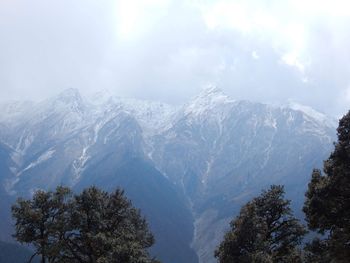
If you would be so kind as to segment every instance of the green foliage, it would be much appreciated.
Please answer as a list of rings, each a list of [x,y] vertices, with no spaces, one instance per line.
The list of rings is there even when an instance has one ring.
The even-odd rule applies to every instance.
[[[117,190],[111,194],[94,187],[86,188],[81,194],[73,196],[69,188],[59,187],[53,192],[37,191],[31,200],[18,199],[16,204],[12,208],[13,216],[16,220],[16,232],[14,236],[20,243],[32,243],[36,249],[36,254],[41,255],[41,262],[80,263],[86,262],[93,263],[140,263],[157,262],[150,258],[147,249],[153,245],[154,241],[153,237],[149,230],[145,219],[141,217],[140,211],[134,208],[129,200],[124,197],[123,191]]]
[[[154,242],[152,234],[149,231],[145,220],[141,217],[140,212],[131,206],[131,202],[125,199],[123,195],[123,191],[116,190],[112,195],[93,187],[83,191],[80,195],[75,198],[74,210],[71,214],[71,226],[73,230],[79,229],[79,234],[74,231],[69,234],[66,241],[70,248],[66,256],[72,263],[74,259],[79,259],[85,262],[90,262],[91,258],[95,262],[121,262],[125,263],[138,262],[150,262],[149,256],[146,249],[151,246]]]
[[[296,218],[293,217],[290,207],[290,201],[284,199],[284,190],[282,186],[273,186],[267,191],[263,191],[261,195],[255,198],[243,206],[238,217],[231,222],[231,229],[225,236],[223,241],[215,252],[215,257],[222,263],[233,263],[237,262],[244,263],[260,263],[289,262],[294,263],[301,262],[301,254],[298,247],[306,231]]]
[[[66,212],[66,209],[69,205],[69,201],[65,200],[71,195],[69,188],[58,187],[55,192],[36,191],[31,201],[20,198],[17,200],[16,204],[12,206],[12,212],[13,216],[16,220],[14,237],[21,243],[30,243],[34,245],[36,252],[33,256],[37,254],[42,256],[41,262],[54,262],[55,259],[60,248],[60,240],[62,232],[61,226],[66,224],[62,220],[62,218]]]
[[[319,256],[319,251],[323,251],[322,262],[349,262],[350,256],[350,112],[339,121],[339,126],[337,130],[338,137],[338,141],[335,145],[335,149],[324,163],[324,173],[316,169],[313,171],[311,181],[308,186],[308,190],[306,193],[306,199],[303,210],[306,214],[306,218],[309,228],[327,236],[324,240],[316,240],[307,246],[308,254],[310,258]]]
[[[305,263],[328,263],[332,262],[330,256],[328,252],[328,243],[323,240],[318,239],[320,238],[315,238],[313,241],[305,246],[304,251]]]

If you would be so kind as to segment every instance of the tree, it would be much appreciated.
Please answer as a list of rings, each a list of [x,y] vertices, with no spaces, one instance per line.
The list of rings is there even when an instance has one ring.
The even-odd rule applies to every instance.
[[[12,206],[12,212],[13,216],[16,220],[14,237],[21,243],[30,243],[34,245],[36,251],[30,259],[29,262],[37,255],[41,255],[41,263],[49,263],[54,262],[58,253],[58,248],[60,244],[60,234],[56,235],[61,230],[59,225],[65,225],[59,222],[66,210],[68,204],[67,199],[71,194],[70,189],[63,187],[57,187],[56,192],[47,192],[40,190],[34,194],[32,200],[26,200],[22,198],[18,199],[15,205]]]
[[[122,190],[117,190],[110,194],[95,187],[91,187],[82,191],[82,193],[73,196],[68,188],[59,187],[53,192],[37,191],[31,200],[18,199],[12,209],[13,215],[16,220],[16,232],[14,236],[22,243],[32,243],[36,249],[35,255],[40,255],[43,263],[50,262],[71,263],[140,263],[157,262],[151,259],[147,250],[154,242],[153,236],[149,230],[145,219],[141,216],[140,211],[133,207],[130,201],[126,199]]]
[[[349,262],[350,256],[350,110],[339,122],[339,126],[337,130],[338,141],[335,145],[335,149],[324,163],[324,167],[323,171],[316,169],[313,171],[311,180],[306,193],[306,198],[303,210],[306,214],[306,218],[309,228],[325,236],[324,239],[313,243],[310,247],[309,253],[313,254],[313,251],[317,251],[317,243],[323,251],[327,251],[329,262]]]
[[[304,251],[305,263],[328,263],[332,262],[332,260],[328,252],[328,246],[324,239],[322,240],[318,238],[314,238],[311,243],[306,244]]]
[[[231,229],[226,234],[223,241],[215,252],[215,257],[222,263],[232,263],[236,262],[245,263],[258,263],[292,262],[294,263],[301,262],[301,254],[298,248],[302,239],[306,232],[304,228],[297,219],[293,217],[290,207],[290,201],[284,199],[284,190],[283,186],[272,185],[268,191],[263,191],[261,195],[255,198],[242,207],[239,215],[230,223]]]
[[[145,219],[141,217],[140,211],[132,207],[131,202],[124,197],[124,192],[117,189],[112,195],[93,187],[85,190],[79,195],[75,196],[74,211],[72,211],[70,225],[72,226],[72,230],[67,236],[66,240],[68,248],[64,256],[72,262],[89,262],[132,263],[136,262],[143,263],[152,262],[146,249],[153,245],[154,241],[153,237],[147,226]]]

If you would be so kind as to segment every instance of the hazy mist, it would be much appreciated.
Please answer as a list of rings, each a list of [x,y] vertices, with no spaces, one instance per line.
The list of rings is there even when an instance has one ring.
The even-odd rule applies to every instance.
[[[72,87],[88,94],[105,88],[118,95],[161,101],[176,104],[186,101],[204,86],[210,84],[217,85],[234,98],[274,103],[285,103],[290,100],[306,104],[329,114],[339,116],[348,110],[350,103],[350,3],[341,0],[325,1],[306,0],[274,1],[261,1],[197,0],[193,1],[175,0],[121,0],[117,1],[67,0],[0,0],[0,100],[21,99],[38,100]]]

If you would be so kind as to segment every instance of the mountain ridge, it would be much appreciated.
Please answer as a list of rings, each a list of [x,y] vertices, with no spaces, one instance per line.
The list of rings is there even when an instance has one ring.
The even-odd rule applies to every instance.
[[[179,263],[187,257],[190,263],[214,263],[213,251],[221,238],[228,223],[244,202],[270,184],[284,184],[290,197],[294,200],[294,209],[300,210],[304,190],[313,167],[320,165],[330,151],[335,137],[334,121],[325,115],[301,106],[276,106],[260,103],[232,99],[216,87],[209,87],[180,107],[163,103],[120,98],[105,93],[97,95],[95,101],[81,96],[78,90],[70,89],[42,102],[16,106],[16,118],[11,118],[11,109],[7,117],[5,112],[0,119],[0,140],[4,145],[4,156],[10,156],[10,161],[2,168],[6,175],[1,181],[3,192],[11,201],[16,195],[28,196],[37,189],[51,189],[62,183],[76,189],[97,183],[103,188],[124,187],[151,219],[152,228],[160,240],[183,240],[178,246],[163,244],[155,248],[154,253],[166,262],[175,262],[177,254]],[[163,198],[169,206],[157,204],[157,198],[152,193],[159,197],[167,192],[170,196]],[[183,225],[186,230],[179,236],[175,225]],[[178,210],[183,217],[168,216],[168,208],[172,214]],[[127,176],[128,170],[134,174],[133,181]],[[148,196],[149,204],[142,201],[142,196]],[[164,217],[166,225],[156,219]],[[160,207],[159,211],[152,210],[151,206]],[[170,229],[165,235],[165,226]],[[159,183],[164,189],[156,188]],[[149,189],[143,187],[149,183]],[[144,189],[142,193],[136,189]],[[160,251],[168,251],[168,255]]]

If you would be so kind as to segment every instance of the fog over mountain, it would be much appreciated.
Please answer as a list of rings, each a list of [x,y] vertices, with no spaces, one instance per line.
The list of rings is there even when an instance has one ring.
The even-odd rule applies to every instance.
[[[339,117],[347,110],[350,98],[349,85],[350,61],[348,49],[350,26],[349,2],[343,0],[323,1],[307,0],[260,1],[221,0],[217,1],[205,0],[188,1],[184,0],[107,0],[102,2],[81,0],[72,1],[14,0],[0,2],[0,100],[24,98],[31,100],[41,100],[68,88],[75,88],[84,93],[92,93],[107,88],[117,95],[160,101],[177,105],[185,103],[189,97],[195,96],[204,84],[216,84],[235,99],[243,99],[269,103],[284,103],[291,100],[310,106],[328,114]]]
[[[232,218],[237,215],[241,206],[271,184],[283,184],[298,219],[304,219],[301,209],[306,188],[313,168],[320,167],[331,151],[336,137],[337,119],[347,112],[350,104],[350,4],[344,0],[283,0],[279,1],[261,0],[64,0],[55,1],[36,0],[0,0],[0,241],[3,246],[18,249],[25,255],[29,252],[11,245],[13,230],[10,208],[18,196],[29,197],[38,189],[50,190],[59,185],[67,185],[77,192],[93,184],[108,191],[121,187],[146,218],[157,241],[150,252],[164,263],[215,263],[213,254]]]
[[[10,102],[1,104],[0,126],[1,180],[2,211],[9,211],[9,206],[17,196],[30,196],[36,189],[52,189],[61,184],[71,186],[76,192],[90,185],[97,185],[109,191],[120,186],[146,216],[157,241],[151,252],[165,262],[214,262],[213,253],[230,221],[241,205],[270,184],[284,184],[295,211],[302,218],[300,209],[303,201],[303,195],[313,167],[319,167],[330,152],[335,136],[336,120],[307,107],[295,104],[277,106],[230,98],[220,88],[208,87],[179,108],[164,103],[114,97],[102,91],[89,98],[81,96],[78,90],[70,89],[41,102]],[[11,231],[9,214],[5,215],[1,226],[2,240],[8,240]]]

